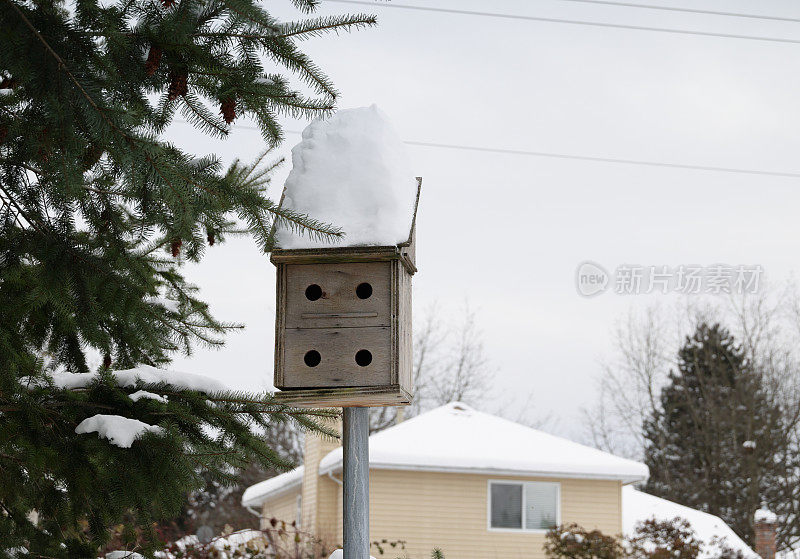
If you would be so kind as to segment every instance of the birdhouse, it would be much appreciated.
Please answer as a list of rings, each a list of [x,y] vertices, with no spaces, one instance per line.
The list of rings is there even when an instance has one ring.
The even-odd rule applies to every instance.
[[[280,401],[294,405],[337,406],[372,406],[409,404],[412,397],[412,276],[417,270],[415,263],[415,204],[408,240],[395,246],[360,246],[302,249],[274,249],[270,259],[277,268],[276,340],[275,351],[274,385],[283,391],[275,395]],[[422,181],[418,177],[417,204]]]

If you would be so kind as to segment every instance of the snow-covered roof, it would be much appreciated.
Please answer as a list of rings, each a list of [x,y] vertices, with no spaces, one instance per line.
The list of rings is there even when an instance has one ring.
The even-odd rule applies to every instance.
[[[719,517],[651,495],[638,490],[628,485],[622,489],[622,509],[623,531],[628,535],[633,534],[636,524],[654,518],[661,521],[671,520],[677,517],[683,518],[689,522],[697,535],[706,544],[701,553],[701,558],[708,558],[719,555],[714,553],[715,549],[710,543],[714,538],[723,539],[725,544],[735,550],[741,551],[746,558],[758,559],[758,555]]]
[[[454,402],[420,415],[369,437],[369,454],[370,468],[520,475],[551,477],[613,479],[628,483],[647,479],[649,472],[644,464],[612,455],[490,414],[477,411],[462,403]],[[337,448],[322,459],[319,471],[321,475],[342,470],[342,448]]]
[[[287,472],[263,481],[249,487],[243,492],[241,502],[243,507],[260,507],[267,498],[275,496],[291,489],[301,484],[304,470],[304,466],[300,466]]]
[[[754,522],[759,523],[776,524],[778,521],[778,516],[770,510],[763,508],[757,510],[754,514]]]

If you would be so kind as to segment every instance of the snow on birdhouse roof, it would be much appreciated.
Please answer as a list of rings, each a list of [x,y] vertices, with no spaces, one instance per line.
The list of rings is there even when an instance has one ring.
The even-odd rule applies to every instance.
[[[736,550],[741,551],[746,559],[759,559],[758,555],[719,517],[642,492],[630,486],[622,487],[622,510],[623,530],[626,535],[632,535],[635,530],[636,524],[654,518],[660,521],[667,521],[678,517],[687,520],[697,535],[705,544],[701,551],[700,559],[708,559],[719,556],[717,547],[710,542],[715,539],[724,539],[724,544]]]
[[[490,414],[477,411],[462,403],[454,402],[420,415],[369,437],[369,468],[520,475],[572,478],[614,479],[627,483],[644,480],[648,477],[648,469],[644,464],[612,455]],[[338,448],[324,457],[320,464],[320,475],[342,470],[342,449]]]
[[[417,182],[411,170],[405,146],[384,113],[373,105],[369,107],[341,110],[329,118],[315,120],[304,129],[301,142],[292,149],[292,169],[286,181],[281,207],[305,214],[314,219],[340,228],[345,236],[335,241],[320,240],[279,226],[276,231],[276,245],[283,249],[359,246],[393,246],[409,240],[417,193]]]
[[[300,466],[292,470],[250,486],[242,493],[241,504],[245,507],[260,507],[267,498],[274,496],[289,490],[301,484],[304,470],[304,466]]]

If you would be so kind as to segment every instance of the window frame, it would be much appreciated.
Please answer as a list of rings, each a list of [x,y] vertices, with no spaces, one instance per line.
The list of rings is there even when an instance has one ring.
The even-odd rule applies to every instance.
[[[501,479],[489,479],[487,483],[487,503],[486,507],[487,517],[487,531],[492,532],[521,533],[546,534],[549,529],[535,528],[526,528],[527,501],[525,489],[526,485],[546,485],[555,486],[556,490],[556,526],[562,524],[561,515],[561,482],[539,481],[524,481]],[[521,502],[521,528],[492,527],[492,495],[491,490],[493,484],[516,485],[521,486],[522,499]]]

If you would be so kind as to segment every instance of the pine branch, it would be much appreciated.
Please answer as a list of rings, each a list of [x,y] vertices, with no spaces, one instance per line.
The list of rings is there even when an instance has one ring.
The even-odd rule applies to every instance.
[[[183,95],[182,101],[187,110],[184,111],[184,116],[195,124],[202,124],[205,131],[214,135],[220,138],[225,138],[229,133],[229,127],[221,120],[212,116],[196,97],[192,94]]]
[[[88,102],[114,130],[118,131],[122,135],[127,138],[127,135],[122,131],[110,120],[71,72],[63,60],[42,36],[13,0],[5,0],[23,21],[25,24],[42,44],[47,52],[57,61],[59,70],[65,72],[70,79]]]
[[[301,39],[305,39],[311,37],[319,37],[329,31],[336,31],[341,30],[350,31],[356,29],[377,25],[377,20],[376,16],[367,14],[351,14],[343,16],[328,16],[301,21],[282,24],[280,34],[272,36],[276,38],[288,38],[295,37]],[[268,40],[272,37],[265,37],[264,40]]]
[[[136,386],[167,397],[167,401],[130,400],[131,387],[117,387],[107,370],[145,363],[162,367],[178,350],[190,354],[197,345],[222,345],[226,331],[241,325],[219,322],[179,271],[186,261],[199,261],[209,246],[221,244],[228,235],[248,234],[264,249],[272,246],[275,225],[319,236],[341,235],[335,227],[278,207],[266,194],[273,172],[282,160],[235,164],[225,171],[217,157],[194,157],[161,137],[179,108],[195,132],[220,137],[229,129],[215,112],[214,103],[225,103],[225,118],[252,118],[270,145],[282,141],[278,115],[317,116],[331,111],[335,92],[326,75],[292,42],[321,33],[355,29],[367,23],[364,16],[312,19],[295,25],[281,23],[253,0],[181,0],[172,8],[147,0],[122,0],[101,7],[98,0],[79,0],[72,11],[5,0],[0,5],[6,26],[0,59],[4,77],[18,81],[11,94],[0,96],[0,287],[4,319],[0,324],[0,465],[4,477],[0,497],[6,511],[0,530],[1,545],[24,546],[30,554],[64,559],[67,552],[59,545],[69,539],[73,556],[91,555],[108,540],[107,527],[121,520],[154,538],[152,522],[178,512],[187,492],[200,486],[208,477],[229,484],[236,470],[254,461],[281,470],[290,466],[284,455],[264,441],[259,432],[287,427],[337,437],[329,423],[336,411],[286,408],[267,395],[232,392],[205,394],[166,385]],[[96,433],[76,435],[75,426],[98,415],[115,415],[164,429],[135,439],[129,448],[121,448]],[[45,378],[50,370],[89,372],[89,354],[102,355],[101,378],[81,390],[60,390],[55,385],[23,386],[20,377]],[[265,70],[267,56],[318,93],[319,99],[292,90],[286,77]],[[39,511],[38,527],[23,519],[28,510]],[[305,12],[315,8],[312,0],[295,1]]]

